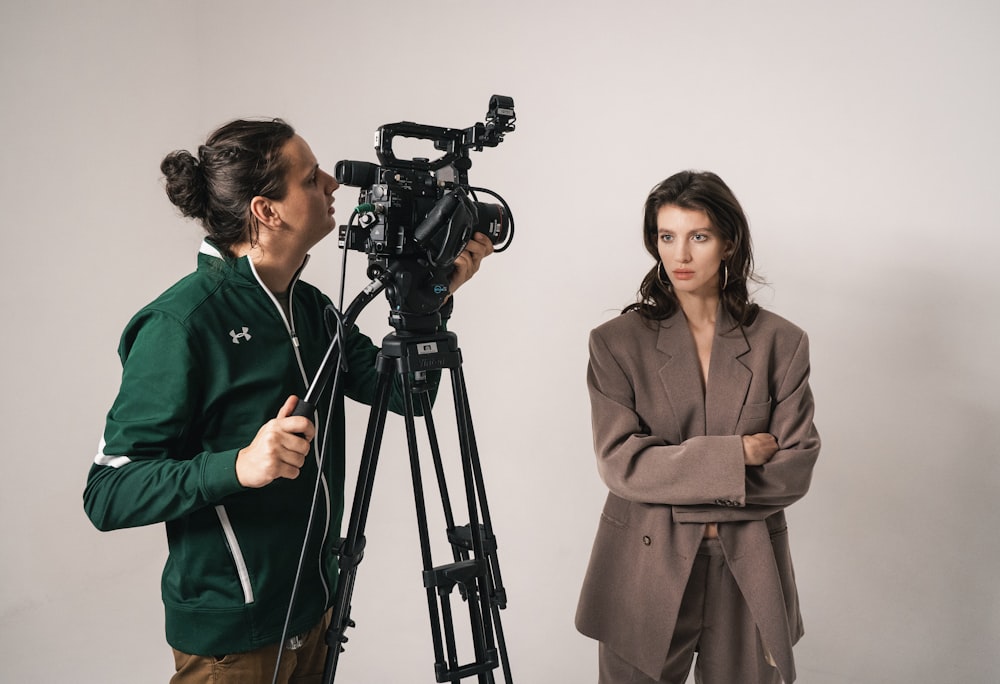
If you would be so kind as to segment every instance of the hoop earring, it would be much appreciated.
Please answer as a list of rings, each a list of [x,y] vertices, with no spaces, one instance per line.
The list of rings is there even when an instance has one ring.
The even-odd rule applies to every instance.
[[[723,276],[723,281],[722,286],[720,291],[724,291],[728,284],[728,269],[727,265],[725,261],[722,262]]]
[[[657,271],[656,275],[657,279],[662,286],[668,291],[672,291],[672,285],[668,278],[664,279],[666,273],[662,261],[659,261],[657,265]]]

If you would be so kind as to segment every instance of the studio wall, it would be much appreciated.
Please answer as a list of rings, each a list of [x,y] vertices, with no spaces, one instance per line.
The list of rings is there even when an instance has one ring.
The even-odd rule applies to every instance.
[[[328,171],[341,159],[375,161],[371,135],[380,124],[403,121],[462,128],[482,119],[492,93],[514,97],[518,126],[499,147],[472,153],[471,181],[500,193],[513,208],[517,228],[511,249],[488,259],[479,275],[459,293],[450,327],[458,334],[510,606],[503,615],[515,681],[545,684],[596,681],[596,646],[572,628],[576,600],[606,490],[595,469],[585,377],[588,331],[630,304],[650,261],[641,244],[641,204],[652,185],[681,168],[714,169],[732,186],[750,217],[757,268],[767,282],[755,298],[810,333],[817,424],[824,444],[810,493],[787,512],[807,634],[795,649],[801,683],[993,682],[1000,672],[995,639],[1000,630],[998,512],[1000,424],[998,286],[1000,154],[1000,9],[991,2],[711,2],[368,2],[221,0],[211,2],[44,1],[0,6],[0,86],[4,95],[0,195],[6,216],[3,268],[2,409],[8,449],[0,499],[0,681],[124,684],[167,681],[174,666],[164,637],[158,578],[167,551],[162,527],[97,533],[82,511],[82,488],[119,381],[118,337],[131,314],[193,268],[201,229],[178,216],[164,195],[158,162],[172,149],[194,149],[218,124],[240,116],[279,116],[293,123]],[[387,431],[353,608],[357,622],[338,682],[433,682],[432,658],[401,422],[391,419]],[[305,277],[336,297],[343,257],[332,239],[316,248]],[[348,411],[348,482],[353,483],[367,416],[365,406]],[[388,331],[384,300],[365,309],[360,325],[376,341]],[[348,298],[367,282],[362,254],[347,254]],[[338,217],[345,222],[357,191],[337,190]]]

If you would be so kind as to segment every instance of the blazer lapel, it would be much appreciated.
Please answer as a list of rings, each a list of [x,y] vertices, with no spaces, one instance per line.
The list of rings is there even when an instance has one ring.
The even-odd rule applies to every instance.
[[[707,434],[716,435],[730,435],[735,434],[741,411],[749,389],[753,373],[739,358],[751,349],[741,327],[737,326],[729,314],[720,305],[716,323],[716,334],[714,339],[706,391]]]
[[[678,429],[677,440],[682,441],[692,436],[706,435],[705,401],[698,360],[693,338],[688,327],[683,313],[679,312],[661,322],[657,342],[657,349],[665,355],[666,361],[660,368],[658,373],[665,392],[666,401],[669,405],[677,422]]]

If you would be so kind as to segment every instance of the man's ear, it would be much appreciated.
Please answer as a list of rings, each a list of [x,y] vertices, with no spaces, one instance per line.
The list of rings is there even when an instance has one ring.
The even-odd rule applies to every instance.
[[[281,218],[273,201],[262,196],[255,196],[250,203],[250,208],[251,212],[257,219],[262,224],[272,228],[278,227],[281,222]]]

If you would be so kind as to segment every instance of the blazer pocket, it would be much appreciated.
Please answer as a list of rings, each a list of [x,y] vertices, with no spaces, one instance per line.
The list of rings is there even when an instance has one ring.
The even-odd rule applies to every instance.
[[[628,527],[631,504],[630,501],[620,498],[613,494],[609,494],[600,518],[605,522],[623,528]]]
[[[742,408],[737,426],[737,434],[744,435],[765,432],[769,430],[771,418],[771,403],[770,398],[768,401],[760,403],[744,404]]]

